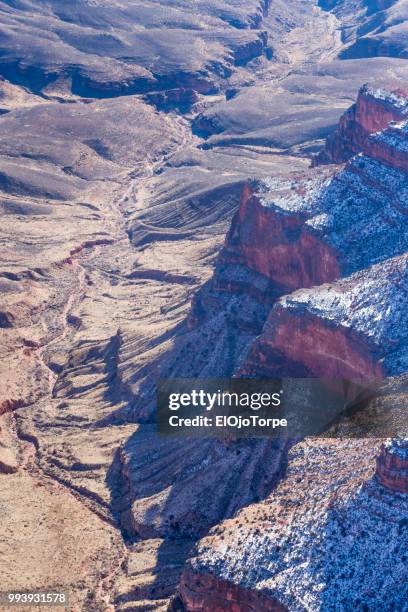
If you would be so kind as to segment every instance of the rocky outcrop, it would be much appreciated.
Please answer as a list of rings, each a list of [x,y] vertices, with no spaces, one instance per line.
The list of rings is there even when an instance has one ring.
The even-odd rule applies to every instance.
[[[239,210],[233,221],[224,249],[220,258],[220,263],[243,264],[281,287],[284,292],[303,286],[307,287],[330,281],[339,276],[339,267],[334,250],[311,232],[305,222],[309,216],[306,207],[301,206],[292,211],[287,211],[274,202],[267,202],[262,193],[256,196],[247,185],[244,189]],[[296,197],[301,194],[302,186],[298,186]]]
[[[174,108],[182,110],[188,110],[199,98],[197,93],[194,89],[178,88],[171,89],[161,92],[154,92],[147,94],[144,98],[149,104],[153,104],[159,110],[169,110]]]
[[[275,599],[268,596],[260,591],[251,590],[239,585],[217,578],[213,575],[209,574],[194,574],[190,569],[183,573],[180,584],[180,596],[181,600],[189,612],[250,612],[254,610],[261,610],[264,612],[284,612],[288,609]]]
[[[335,251],[311,232],[305,223],[310,215],[302,199],[307,185],[313,184],[312,180],[299,175],[296,191],[292,191],[294,180],[284,180],[275,184],[268,181],[249,183],[244,186],[238,211],[234,217],[223,248],[219,257],[213,278],[194,298],[188,320],[189,329],[193,329],[218,312],[220,307],[226,308],[227,296],[238,296],[239,303],[233,304],[229,311],[229,316],[239,328],[250,328],[254,334],[260,333],[269,309],[278,297],[299,287],[316,285],[337,278],[340,273]],[[322,173],[315,182],[315,187],[325,181],[326,175]],[[291,199],[292,210],[286,210],[287,197]]]
[[[270,439],[234,441],[161,436],[157,438],[155,426],[143,425],[129,440],[124,447],[122,455],[123,469],[129,488],[132,505],[128,512],[123,515],[123,521],[129,533],[136,533],[144,537],[200,537],[222,518],[230,517],[243,506],[264,498],[272,489],[281,476],[284,470],[287,441]]]
[[[265,501],[243,509],[233,519],[223,522],[198,543],[186,565],[180,587],[180,596],[187,612],[215,609],[235,611],[287,609],[291,611],[349,609],[373,611],[379,609],[404,609],[408,593],[405,579],[407,535],[407,495],[398,495],[380,485],[374,473],[376,457],[380,444],[372,440],[316,440],[310,439],[291,448],[286,477]],[[240,599],[234,601],[236,593]]]
[[[256,58],[261,56],[266,48],[268,43],[268,35],[266,31],[261,31],[257,39],[251,40],[239,46],[234,52],[234,64],[238,66],[244,65]]]
[[[383,328],[383,337],[372,343],[372,329],[357,329],[357,316],[362,322],[367,304],[377,312],[380,320],[383,310],[396,317],[401,315],[400,301],[404,293],[406,260],[398,257],[408,248],[408,230],[406,222],[406,188],[407,174],[403,166],[407,138],[405,124],[373,135],[372,155],[359,155],[350,160],[344,169],[333,175],[319,169],[292,180],[280,181],[269,179],[245,185],[239,210],[234,218],[212,280],[195,296],[188,322],[191,330],[216,319],[223,309],[238,327],[259,336],[236,371],[246,375],[327,376],[378,378],[386,372],[400,371],[405,366],[390,362],[389,366],[379,365],[379,360],[396,353],[387,339],[392,327]],[[387,312],[381,291],[395,291],[395,301]],[[285,298],[273,307],[279,298],[301,288],[310,289]],[[331,283],[361,271],[337,286]],[[365,271],[373,265],[388,260],[387,264]],[[323,313],[325,299],[330,312]],[[355,318],[345,324],[348,315]],[[319,301],[319,309],[311,304]]]
[[[391,125],[387,131],[374,134],[369,138],[369,146],[373,156],[390,166],[394,168],[408,172],[408,147],[407,143],[408,137],[408,121]],[[407,196],[404,190],[400,197],[400,201]]]
[[[70,608],[77,610],[165,610],[192,538],[205,534],[209,527],[268,496],[285,474],[287,449],[284,441],[261,440],[239,441],[167,439],[157,435],[150,408],[157,376],[235,374],[281,293],[333,280],[373,259],[373,247],[342,258],[343,217],[360,232],[381,209],[389,248],[381,244],[380,255],[401,248],[391,227],[402,220],[387,204],[388,180],[399,181],[397,172],[381,181],[371,208],[362,204],[331,210],[337,225],[332,233],[315,196],[324,200],[332,169],[254,187],[254,200],[241,220],[237,240],[201,297],[199,318],[187,332],[184,320],[192,292],[210,277],[212,264],[237,201],[236,193],[250,172],[260,177],[306,169],[308,153],[335,122],[366,66],[344,69],[332,60],[340,46],[336,19],[321,14],[311,2],[271,2],[271,14],[262,22],[269,0],[229,0],[112,2],[7,0],[0,3],[0,72],[13,80],[0,103],[0,122],[2,261],[0,274],[1,390],[0,456],[2,524],[10,537],[3,541],[0,568],[3,590],[66,587],[70,592]],[[241,582],[208,570],[198,600],[210,589],[209,608],[281,609],[286,598],[246,579]],[[219,139],[204,144],[190,132],[195,112],[217,113],[226,90],[239,92],[224,111],[234,128]],[[275,240],[269,250],[267,235],[262,246],[270,258],[282,258],[282,265],[272,265],[242,236],[254,208]],[[374,63],[367,79],[378,73],[406,74],[404,62]],[[340,188],[340,203],[362,172],[357,165]],[[273,65],[264,34],[253,29],[261,27],[273,32]],[[153,107],[185,111],[200,96],[193,113],[157,113]],[[126,542],[125,548],[118,530],[120,517]],[[192,606],[197,598],[189,578]],[[381,168],[371,167],[374,179]],[[11,435],[3,436],[5,422]]]
[[[371,153],[356,155],[344,168],[333,175],[321,169],[286,181],[270,179],[249,183],[244,187],[239,209],[234,218],[212,280],[194,299],[189,319],[190,330],[203,324],[225,307],[227,295],[240,296],[240,303],[235,304],[235,322],[246,321],[244,327],[259,335],[236,371],[247,376],[278,375],[379,378],[386,373],[403,371],[405,363],[399,363],[394,345],[389,341],[395,331],[404,327],[401,305],[406,283],[406,258],[399,256],[408,249],[408,229],[406,221],[406,185],[407,125],[402,123],[368,137]],[[398,327],[382,327],[380,337],[373,341],[374,325],[365,329],[360,324],[369,307],[384,324],[382,313],[401,318]],[[387,310],[383,292],[395,293],[395,300]],[[283,299],[272,307],[279,298],[298,290],[302,290]],[[250,297],[252,304],[250,317],[246,305]],[[342,278],[348,279],[338,284],[331,284]],[[372,318],[366,314],[367,323]],[[385,265],[374,265],[386,261]]]
[[[358,155],[337,173],[333,167],[321,167],[285,178],[250,181],[244,187],[240,204],[212,277],[195,296],[185,332],[172,341],[167,353],[148,365],[157,377],[194,378],[228,377],[235,374],[360,378],[378,378],[389,372],[401,372],[405,368],[403,355],[405,312],[402,306],[406,283],[407,232],[404,199],[406,172],[370,155]],[[138,401],[132,408],[135,418],[147,421],[124,446],[122,454],[123,473],[129,485],[130,505],[121,517],[128,532],[146,537],[198,537],[223,518],[232,517],[243,507],[265,498],[281,479],[286,465],[287,446],[262,440],[227,443],[217,440],[191,440],[156,437],[150,420],[154,410],[154,383],[148,377],[137,388]],[[195,571],[185,574],[183,600],[193,611],[198,605],[224,609],[242,610],[254,594],[252,586],[238,581],[239,593],[224,583],[229,577],[218,572],[218,567],[206,568],[198,572],[207,576],[200,588],[193,584]],[[288,605],[283,597],[272,595],[262,606]],[[145,371],[139,370],[137,374],[141,380]]]
[[[303,198],[308,188],[313,192],[320,189],[327,179],[327,173],[319,170],[314,177],[304,174],[288,180],[274,181],[273,179],[247,183],[243,189],[238,211],[234,217],[223,248],[218,259],[213,278],[194,298],[188,321],[189,328],[193,329],[218,312],[222,305],[223,309],[230,296],[237,296],[238,303],[233,304],[229,315],[238,327],[250,327],[255,334],[260,333],[269,309],[278,297],[302,286],[311,286],[338,278],[340,271],[335,250],[323,241],[305,224],[311,215],[307,199]]]
[[[213,279],[196,295],[189,320],[191,333],[198,335],[202,329],[215,333],[215,320],[250,320],[255,324],[246,338],[244,358],[235,360],[233,374],[254,377],[309,377],[371,381],[405,373],[408,368],[406,353],[408,321],[405,307],[408,288],[408,229],[406,219],[407,169],[403,162],[408,139],[404,122],[367,136],[365,152],[355,156],[338,172],[319,169],[286,181],[270,179],[248,183],[217,264]],[[260,608],[267,610],[342,609],[348,606],[371,611],[383,606],[399,609],[406,597],[406,590],[397,588],[403,572],[404,559],[406,502],[393,494],[406,492],[406,445],[399,442],[397,454],[389,445],[381,451],[374,476],[378,447],[371,440],[309,441],[290,450],[289,470],[265,502],[250,505],[212,531],[199,544],[185,567],[178,594],[186,611],[218,609],[239,612]],[[385,560],[392,569],[392,584],[376,580]],[[220,325],[216,328],[219,339],[225,332]]]
[[[382,447],[381,452],[377,460],[377,465],[376,474],[379,481],[384,487],[393,492],[408,494],[408,438],[394,439],[390,441]]]
[[[372,134],[387,128],[391,122],[399,122],[408,119],[408,90],[398,89],[391,91],[376,89],[365,84],[359,91],[356,103],[352,105],[340,119],[338,127],[335,132],[328,137],[324,148],[313,161],[314,166],[326,163],[340,163],[344,162],[357,153],[362,152],[376,156],[377,150],[373,149],[372,140],[368,137]]]
[[[404,353],[408,323],[404,302],[408,286],[408,256],[404,255],[386,261],[332,284],[296,292],[279,300],[272,310],[261,335],[254,343],[241,370],[244,375],[276,375],[300,377],[325,377],[335,379],[358,379],[375,380],[387,375],[396,375],[404,373],[408,366]]]

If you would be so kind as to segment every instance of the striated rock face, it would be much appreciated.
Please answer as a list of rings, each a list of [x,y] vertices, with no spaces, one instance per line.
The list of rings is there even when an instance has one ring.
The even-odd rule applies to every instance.
[[[277,284],[284,290],[288,290],[303,286],[307,287],[329,281],[339,276],[339,268],[334,250],[324,243],[309,230],[305,223],[309,215],[306,207],[299,206],[293,210],[286,210],[273,202],[267,202],[262,193],[255,195],[247,185],[243,192],[240,208],[233,221],[220,262],[230,264],[243,264]],[[284,184],[282,191],[281,202],[285,196],[289,186]],[[297,187],[296,200],[301,193],[302,186]]]
[[[155,428],[147,425],[142,427],[125,445],[121,455],[133,505],[130,512],[123,518],[129,533],[137,533],[143,537],[200,537],[221,518],[231,516],[240,508],[266,496],[282,475],[287,441],[268,439],[231,442],[211,439],[202,440],[174,437],[157,439]]]
[[[359,91],[356,103],[352,105],[340,119],[338,129],[327,138],[324,150],[314,159],[314,165],[329,163],[342,163],[357,153],[362,151],[376,155],[376,151],[372,147],[372,141],[369,136],[388,127],[391,122],[399,122],[408,119],[408,90],[398,89],[394,91],[389,91],[382,89],[376,89],[365,84]]]
[[[178,88],[171,89],[161,92],[155,92],[148,94],[144,97],[147,102],[156,106],[157,110],[169,110],[174,108],[184,110],[189,109],[199,98],[197,93],[194,89]]]
[[[321,169],[286,180],[265,179],[245,186],[239,210],[234,218],[212,280],[195,297],[188,322],[191,330],[211,323],[224,310],[240,329],[248,331],[246,350],[241,344],[241,362],[235,361],[235,372],[253,376],[265,375],[378,378],[387,373],[402,373],[407,365],[402,357],[401,338],[393,337],[404,329],[405,321],[402,306],[406,289],[406,257],[401,255],[408,249],[408,229],[406,221],[407,173],[404,164],[408,141],[406,124],[399,124],[370,137],[371,154],[360,154],[349,161],[345,168],[332,175]]]
[[[308,287],[338,278],[341,273],[335,247],[325,243],[307,223],[311,216],[313,198],[324,186],[329,179],[327,171],[318,169],[314,175],[304,173],[288,179],[267,179],[246,184],[243,189],[239,209],[233,220],[217,263],[213,279],[195,296],[188,321],[191,330],[219,312],[220,308],[227,308],[236,325],[255,334],[259,334],[271,306],[278,297],[302,286]],[[232,297],[236,302],[227,304]]]
[[[356,379],[364,378],[369,380],[379,378],[383,373],[381,367],[376,361],[363,339],[351,331],[336,327],[313,316],[292,316],[284,311],[278,314],[274,311],[269,319],[275,327],[274,331],[265,330],[260,340],[255,342],[239,373],[246,376],[267,376],[318,377]]]
[[[241,358],[231,363],[232,373],[254,377],[283,376],[370,380],[401,375],[408,371],[406,297],[408,290],[408,232],[406,210],[408,175],[405,160],[408,139],[405,122],[368,135],[378,124],[375,115],[362,124],[367,131],[365,150],[336,172],[321,169],[286,180],[267,179],[246,185],[213,278],[195,297],[189,321],[192,333],[215,330],[215,322],[223,316],[239,328],[238,338],[247,337],[241,347]],[[406,588],[399,589],[404,574],[406,537],[406,498],[407,448],[405,441],[388,445],[381,451],[374,477],[375,463],[380,446],[371,440],[307,441],[290,450],[289,468],[271,496],[262,503],[250,505],[213,530],[201,541],[187,564],[180,583],[179,598],[187,611],[220,610],[239,612],[255,609],[296,611],[327,609],[400,609],[407,597]],[[391,568],[390,579],[377,580],[384,563]],[[221,325],[217,329],[217,341],[226,334]]]
[[[386,375],[398,375],[407,371],[408,364],[405,352],[408,323],[405,305],[405,298],[408,287],[408,255],[402,255],[354,274],[333,284],[298,291],[282,298],[272,310],[261,335],[252,347],[247,360],[242,369],[245,374],[256,374],[261,370],[263,374],[288,376],[288,369],[292,376],[303,376],[356,379],[376,379]]]
[[[369,154],[357,156],[335,174],[332,167],[322,167],[278,179],[251,180],[243,189],[240,206],[216,264],[214,275],[195,296],[186,329],[170,345],[166,354],[148,364],[158,377],[207,378],[237,374],[366,378],[378,378],[389,372],[400,373],[406,368],[403,351],[406,322],[404,303],[407,280],[407,252],[408,239],[404,204],[407,174],[402,168],[392,167],[381,159]],[[121,452],[122,471],[128,484],[131,505],[121,516],[127,531],[146,537],[199,537],[221,519],[234,516],[240,509],[266,497],[282,478],[286,466],[287,446],[261,440],[226,444],[216,440],[156,439],[153,426],[148,421],[127,441]],[[207,567],[197,573],[207,576],[198,586],[188,568],[182,582],[182,599],[188,610],[243,610],[288,605],[283,597],[271,595],[266,603],[251,585],[239,580],[231,588],[229,576]],[[154,384],[147,378],[138,388],[139,401],[132,406],[134,416],[149,421],[154,409]]]
[[[217,272],[227,266],[244,266],[267,279],[277,292],[283,294],[302,287],[311,287],[328,282],[404,251],[407,245],[407,235],[405,229],[406,170],[405,163],[408,135],[406,124],[400,124],[370,137],[371,153],[354,157],[344,169],[333,175],[321,170],[284,180],[266,179],[244,187],[239,210],[234,218],[223,250],[218,261]]]
[[[260,591],[251,590],[233,583],[217,578],[213,575],[209,574],[200,574],[198,577],[191,569],[187,569],[182,575],[180,585],[180,591],[181,599],[189,612],[250,612],[256,610],[261,610],[264,612],[284,612],[288,609],[277,600]]]
[[[408,172],[408,121],[391,125],[385,132],[380,132],[372,135],[369,139],[369,143],[372,153],[377,159],[394,168]],[[400,197],[406,199],[407,192],[404,190]]]
[[[396,439],[390,441],[381,448],[381,453],[377,459],[377,465],[376,474],[380,483],[389,490],[404,494],[408,494],[408,438]]]

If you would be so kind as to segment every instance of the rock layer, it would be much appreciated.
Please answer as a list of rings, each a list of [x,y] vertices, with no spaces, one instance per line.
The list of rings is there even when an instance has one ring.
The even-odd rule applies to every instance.
[[[406,197],[407,171],[404,164],[407,146],[407,128],[404,122],[369,137],[371,153],[356,155],[344,168],[332,175],[321,169],[286,180],[266,179],[244,186],[239,210],[234,218],[212,280],[194,299],[189,319],[190,329],[209,328],[222,309],[227,310],[237,326],[259,336],[253,343],[247,337],[247,355],[239,364],[235,361],[235,371],[247,375],[320,376],[375,379],[387,373],[401,373],[407,364],[399,356],[402,339],[390,341],[394,333],[402,333],[404,326],[402,303],[406,282],[406,257],[402,256],[408,247],[408,229],[406,221]],[[383,313],[399,324],[393,328],[385,325],[379,337],[373,340],[375,324],[365,329],[361,322],[370,319],[373,311],[384,324]],[[394,295],[388,310],[382,298]],[[282,296],[297,290],[294,294],[273,305]],[[340,277],[348,280],[333,285]]]
[[[331,248],[308,231],[305,221],[308,215],[306,210],[289,212],[272,205],[269,207],[262,202],[262,194],[257,197],[247,185],[244,189],[239,210],[234,219],[227,237],[225,248],[220,258],[220,264],[241,264],[264,276],[286,292],[299,287],[308,287],[335,279],[339,276],[339,269],[335,254]]]
[[[377,468],[376,472],[379,482],[390,491],[399,493],[408,494],[408,439],[393,439],[382,447],[381,453],[377,459]]]
[[[408,172],[408,148],[407,144],[408,132],[408,122],[406,121],[391,126],[384,132],[377,133],[371,136],[369,140],[369,144],[373,156],[379,160],[392,167],[403,171]],[[406,198],[407,192],[404,190],[399,199],[401,202]]]
[[[211,282],[194,299],[189,324],[194,333],[209,329],[224,308],[236,323],[248,315],[247,304],[251,302],[253,327],[247,337],[246,354],[240,364],[236,359],[234,374],[256,377],[321,377],[337,379],[373,379],[404,374],[408,370],[406,297],[408,290],[408,229],[406,221],[406,201],[407,170],[404,157],[407,146],[406,123],[394,125],[368,136],[368,130],[378,126],[374,115],[366,118],[365,152],[354,156],[345,167],[328,176],[319,169],[290,181],[265,180],[247,185]],[[353,607],[375,611],[380,604],[399,609],[406,597],[406,589],[401,588],[404,563],[406,498],[393,496],[406,493],[406,443],[394,443],[381,450],[374,476],[377,448],[372,441],[306,441],[290,451],[289,471],[265,502],[249,506],[212,531],[199,544],[183,572],[179,594],[186,611],[218,609],[239,612],[261,605],[263,609],[317,610]],[[390,581],[376,581],[384,561],[393,569]],[[256,338],[256,331],[265,315],[266,320]],[[389,545],[384,549],[385,534],[390,534]],[[367,550],[374,571],[366,563]]]
[[[341,118],[338,127],[335,132],[328,137],[324,149],[314,160],[314,165],[325,163],[340,163],[344,162],[357,153],[362,152],[376,154],[369,136],[388,127],[391,122],[399,122],[408,119],[408,90],[400,89],[393,90],[378,89],[365,85],[359,91],[356,103],[351,106]]]
[[[271,311],[260,338],[256,340],[241,371],[245,374],[257,374],[307,377],[316,377],[375,380],[387,375],[399,375],[407,371],[408,365],[405,354],[407,321],[405,303],[405,296],[408,289],[408,256],[404,256],[391,259],[332,284],[296,292],[282,298]]]
[[[258,610],[265,612],[284,612],[288,609],[277,600],[260,591],[251,590],[228,581],[219,579],[210,574],[196,574],[189,569],[182,574],[180,585],[180,598],[188,612],[250,612]]]

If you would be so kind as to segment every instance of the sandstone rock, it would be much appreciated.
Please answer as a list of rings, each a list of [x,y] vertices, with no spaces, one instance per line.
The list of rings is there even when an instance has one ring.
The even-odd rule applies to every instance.
[[[387,375],[398,375],[406,372],[408,366],[404,349],[408,325],[404,300],[408,285],[408,259],[405,255],[384,262],[332,284],[305,290],[300,290],[280,299],[272,310],[265,325],[261,336],[254,344],[242,369],[245,374],[257,374],[259,369],[264,374],[301,377],[325,377],[334,379],[375,380]]]
[[[404,439],[394,439],[384,445],[381,450],[381,453],[377,459],[377,468],[376,472],[379,482],[388,489],[399,493],[408,494],[408,441],[405,437]]]
[[[401,89],[390,91],[383,89],[378,89],[365,84],[359,91],[356,103],[352,105],[340,119],[338,127],[335,132],[328,137],[324,149],[314,160],[314,166],[323,163],[342,163],[357,153],[362,152],[376,156],[378,149],[373,150],[373,140],[369,138],[370,134],[378,132],[387,128],[391,122],[399,122],[408,118],[408,91]]]
[[[242,336],[247,332],[247,355],[240,364],[235,358],[235,373],[258,377],[278,376],[379,379],[385,375],[401,375],[407,371],[406,347],[407,237],[405,206],[406,167],[405,163],[406,131],[404,122],[369,135],[377,119],[375,113],[366,122],[365,152],[352,158],[344,169],[328,175],[319,171],[283,181],[269,179],[249,183],[244,188],[239,210],[234,218],[212,280],[195,296],[189,322],[193,334],[213,328],[222,308]],[[394,492],[405,493],[405,446],[401,444],[398,458],[386,447],[377,462],[377,475],[373,477],[377,447],[372,441],[306,441],[291,450],[288,472],[265,503],[251,505],[212,531],[198,546],[183,572],[178,595],[186,610],[212,609],[245,611],[258,606],[264,609],[328,609],[350,605],[373,610],[380,604],[399,608],[407,593],[399,588],[403,577],[405,534],[406,497],[394,497]],[[389,581],[376,581],[384,560],[393,568],[392,589]],[[251,303],[253,326],[239,327],[248,315],[247,305]],[[390,533],[390,544],[383,550],[386,533]],[[268,310],[266,322],[258,331]]]
[[[407,145],[408,131],[408,121],[395,124],[393,124],[384,132],[380,132],[372,135],[369,139],[367,147],[371,149],[372,155],[377,159],[394,168],[408,172],[408,149]],[[401,199],[406,197],[404,191],[401,195]]]
[[[248,589],[244,587],[219,578],[211,574],[195,573],[190,570],[185,570],[182,576],[180,584],[180,599],[188,612],[249,612],[253,610],[261,610],[265,612],[284,612],[288,609],[274,598],[260,591]]]
[[[390,347],[385,368],[378,363],[386,354],[378,355],[376,346],[388,346],[384,334],[373,346],[370,333],[355,329],[355,321],[345,327],[335,313],[335,302],[344,313],[355,301],[361,322],[371,310],[381,312],[386,308],[380,288],[397,293],[392,308],[396,309],[392,316],[402,316],[401,300],[403,296],[406,258],[392,259],[407,250],[408,238],[405,210],[405,188],[407,175],[401,164],[391,165],[390,159],[402,159],[406,142],[405,127],[390,128],[373,136],[372,156],[360,155],[350,160],[346,167],[332,176],[320,171],[284,180],[265,179],[245,186],[238,211],[234,218],[223,249],[219,256],[213,280],[195,296],[189,318],[190,329],[204,328],[214,324],[222,308],[237,327],[259,337],[238,368],[239,372],[252,375],[284,373],[299,376],[359,376],[376,378],[387,372],[401,373],[405,365],[392,362],[395,351]],[[303,296],[327,296],[333,305],[331,314],[321,317],[316,309],[300,306]],[[268,313],[268,309],[279,297],[302,287],[310,288],[309,292],[301,292],[285,299]],[[335,287],[324,285],[359,270],[364,271]],[[369,266],[385,260],[389,262],[364,273]],[[340,350],[339,357],[330,364],[325,355],[335,355]],[[324,347],[322,360],[318,359],[318,345]],[[382,333],[391,333],[391,323]],[[358,298],[358,287],[366,296]],[[404,324],[401,318],[398,329],[402,331]],[[270,344],[266,337],[275,338]],[[295,302],[299,315],[295,315]]]
[[[270,204],[261,192],[258,198],[253,194],[249,186],[245,186],[239,210],[234,219],[226,241],[226,246],[220,258],[220,264],[226,263],[243,264],[267,278],[275,284],[281,287],[282,292],[302,286],[311,286],[332,280],[339,275],[338,265],[334,252],[310,232],[305,224],[308,215],[307,206],[296,209],[296,199],[302,192],[305,183],[299,183],[292,198],[287,184],[282,188],[282,194],[274,192]],[[272,200],[275,195],[277,202]],[[283,207],[278,207],[281,202]]]

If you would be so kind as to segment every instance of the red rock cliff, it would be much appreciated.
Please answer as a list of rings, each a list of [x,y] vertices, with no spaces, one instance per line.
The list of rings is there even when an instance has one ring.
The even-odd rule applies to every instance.
[[[340,326],[334,326],[316,316],[309,314],[292,314],[282,309],[275,309],[271,314],[262,334],[252,347],[240,374],[246,376],[282,376],[342,379],[379,379],[383,374],[381,366],[377,363],[366,341],[352,330]]]
[[[386,488],[392,491],[408,494],[408,439],[396,439],[383,446],[380,455],[377,459],[377,466],[376,475],[381,484]]]
[[[200,292],[194,297],[187,324],[191,330],[201,323],[212,310],[217,309],[220,294],[245,294],[252,297],[257,304],[273,304],[280,296],[302,287],[310,287],[335,280],[341,275],[340,266],[335,250],[305,223],[311,215],[300,206],[297,211],[290,211],[263,200],[263,186],[246,184],[243,189],[239,208],[234,217],[222,251],[218,260],[215,274],[208,289]],[[296,193],[300,201],[307,182],[303,176],[302,181],[296,188],[299,193],[292,191],[293,187],[280,185],[277,195],[278,199],[282,197],[282,190],[290,196]],[[258,327],[257,321],[254,330]]]
[[[351,106],[340,119],[338,127],[335,132],[328,137],[325,148],[314,160],[313,165],[318,165],[326,163],[343,163],[358,152],[371,153],[370,135],[386,128],[393,121],[399,122],[408,119],[408,91],[397,89],[393,91],[387,91],[380,89],[374,89],[366,85],[360,89],[356,103]]]
[[[260,591],[246,589],[229,581],[223,580],[209,574],[200,573],[196,574],[190,570],[185,570],[182,576],[180,584],[180,594],[183,602],[186,608],[189,612],[252,612],[256,610],[267,612],[285,612],[287,608],[274,599],[264,594]]]
[[[369,138],[368,143],[372,156],[376,159],[398,170],[408,171],[408,120],[391,126],[385,131],[374,134]]]
[[[303,377],[375,381],[386,375],[397,375],[404,372],[398,348],[406,342],[406,319],[405,294],[408,283],[408,256],[404,254],[387,260],[329,285],[300,290],[280,299],[271,311],[261,334],[253,343],[240,371],[241,375],[260,376]]]
[[[317,238],[305,225],[308,216],[302,212],[286,214],[281,210],[265,205],[261,202],[260,197],[252,192],[248,184],[244,189],[239,210],[234,219],[226,241],[225,247],[220,259],[220,263],[232,263],[241,264],[261,274],[282,288],[282,293],[302,287],[310,287],[339,278],[340,272],[335,252],[332,248]]]
[[[389,100],[363,89],[353,110],[348,112],[358,129],[351,133],[353,146],[365,143],[367,154],[354,159],[332,178],[319,182],[320,168],[313,171],[313,178],[295,180],[287,187],[282,188],[278,181],[264,181],[256,191],[248,184],[244,189],[240,205],[226,240],[209,293],[196,298],[195,312],[208,316],[210,299],[216,314],[223,308],[219,293],[243,291],[265,305],[266,321],[251,342],[233,374],[255,377],[302,377],[361,380],[370,380],[400,374],[405,362],[401,359],[400,348],[406,345],[406,295],[408,284],[408,266],[406,222],[404,199],[407,165],[408,140],[406,124],[392,126],[380,133],[376,132],[384,122],[395,119],[398,112],[389,109]],[[180,598],[187,611],[245,612],[251,610],[282,610],[281,603],[257,589],[248,587],[248,574],[234,575],[237,564],[236,548],[245,547],[248,539],[228,541],[229,529],[218,541],[223,561],[230,553],[233,571],[222,573],[214,561],[216,554],[210,545],[207,567],[201,562],[187,566],[180,585]],[[383,485],[395,491],[406,492],[408,457],[390,456],[386,449],[377,462],[377,477]],[[252,562],[244,551],[240,560],[244,566]],[[243,276],[230,277],[235,268],[239,269]],[[348,117],[342,119],[346,131]],[[240,333],[235,326],[231,335]],[[244,310],[243,300],[237,304]]]

